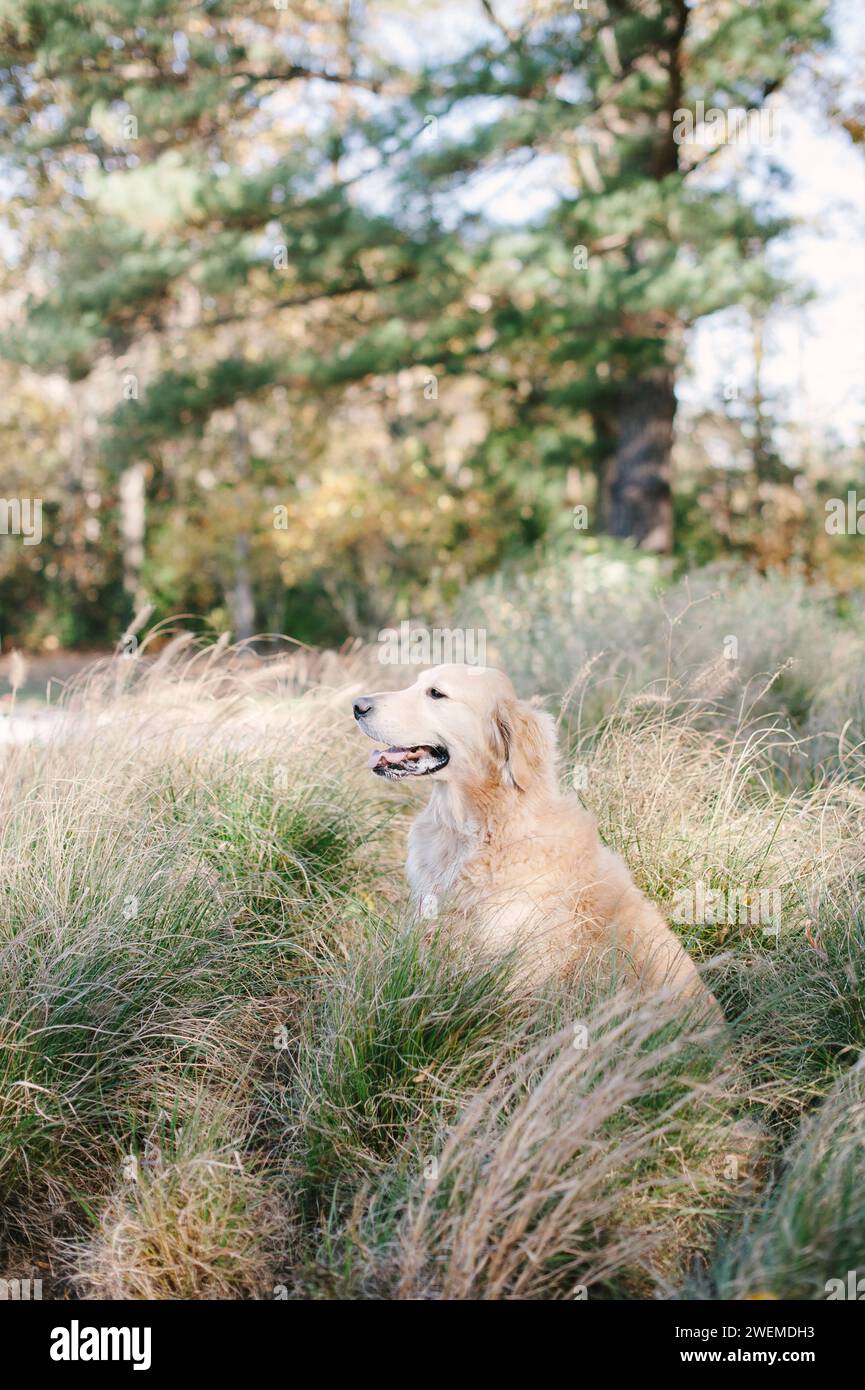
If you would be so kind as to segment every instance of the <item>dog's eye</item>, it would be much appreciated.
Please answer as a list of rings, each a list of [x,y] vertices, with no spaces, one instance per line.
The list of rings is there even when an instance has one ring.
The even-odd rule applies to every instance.
[[[445,694],[439,690],[433,687],[433,688],[428,689],[427,694],[431,699],[442,699],[447,698]]]

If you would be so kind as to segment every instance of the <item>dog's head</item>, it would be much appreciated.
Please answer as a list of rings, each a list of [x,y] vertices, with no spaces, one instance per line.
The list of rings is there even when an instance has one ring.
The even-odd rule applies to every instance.
[[[553,777],[555,736],[552,718],[518,699],[506,674],[492,668],[452,664],[423,671],[413,685],[401,691],[383,692],[359,697],[354,701],[354,717],[369,738],[390,746],[371,755],[368,765],[379,775],[391,779],[426,776],[470,785],[500,785],[524,792]]]

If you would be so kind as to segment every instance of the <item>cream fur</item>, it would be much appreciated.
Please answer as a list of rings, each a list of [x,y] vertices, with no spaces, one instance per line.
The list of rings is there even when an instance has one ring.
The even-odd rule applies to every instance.
[[[448,765],[427,777],[432,783],[430,801],[411,826],[406,870],[415,903],[425,916],[437,905],[452,904],[492,948],[518,946],[525,976],[538,980],[589,955],[615,959],[626,977],[650,988],[684,993],[715,1012],[719,1006],[699,978],[696,967],[658,911],[638,890],[624,861],[600,842],[594,816],[572,795],[560,794],[556,773],[555,728],[551,717],[518,699],[506,674],[490,668],[449,665],[427,670],[406,690],[361,697],[372,707],[357,720],[368,737],[396,746],[441,745],[450,753]],[[429,690],[439,690],[446,698],[430,698]]]

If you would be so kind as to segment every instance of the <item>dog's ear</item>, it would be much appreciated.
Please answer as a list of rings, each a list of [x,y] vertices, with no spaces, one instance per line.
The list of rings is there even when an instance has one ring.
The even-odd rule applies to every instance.
[[[503,784],[524,792],[541,779],[552,777],[555,761],[555,727],[551,716],[519,700],[507,700],[499,704],[494,712],[492,741],[494,754],[500,767]]]

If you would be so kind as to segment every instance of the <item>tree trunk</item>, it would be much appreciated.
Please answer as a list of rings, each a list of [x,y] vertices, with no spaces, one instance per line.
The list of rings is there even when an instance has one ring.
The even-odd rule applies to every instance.
[[[249,557],[250,547],[249,538],[246,534],[240,533],[235,536],[234,549],[234,582],[227,596],[232,620],[233,637],[235,641],[245,641],[252,637],[255,630],[255,603],[249,568]]]
[[[626,384],[619,400],[616,449],[608,498],[608,531],[615,537],[631,539],[642,549],[668,554],[672,547],[673,529],[672,522],[671,455],[676,404],[673,369],[664,366],[650,370]]]
[[[678,337],[681,327],[671,309],[649,315],[643,336],[656,345],[656,357],[625,382],[618,399],[615,452],[606,494],[608,530],[615,537],[632,539],[641,549],[668,554],[673,546],[672,469],[673,425],[676,407],[674,362],[678,362]],[[675,174],[679,167],[679,147],[674,137],[676,112],[683,102],[683,50],[690,12],[688,0],[670,0],[666,17],[665,67],[667,76],[666,108],[660,113],[652,157],[645,174],[660,183]],[[639,241],[629,249],[633,269],[645,258]]]

